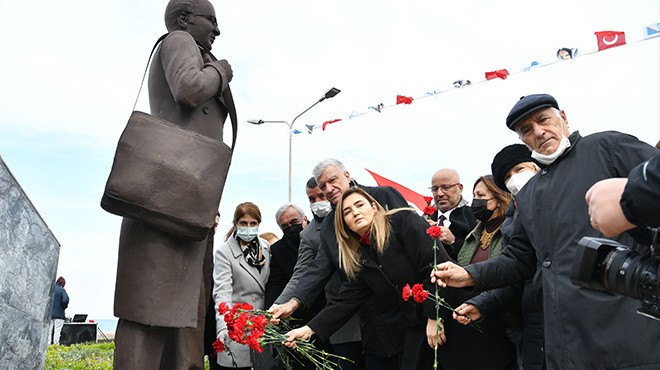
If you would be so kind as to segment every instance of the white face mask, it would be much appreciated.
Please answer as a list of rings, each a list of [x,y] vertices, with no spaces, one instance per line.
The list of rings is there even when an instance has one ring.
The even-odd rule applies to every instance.
[[[512,175],[506,183],[507,189],[515,196],[536,173],[530,170],[526,170]]]
[[[329,201],[325,200],[323,201],[315,202],[310,205],[311,210],[313,214],[320,218],[324,218],[325,217],[329,214],[332,209],[331,204]]]
[[[237,228],[236,235],[241,239],[246,242],[250,242],[251,241],[258,236],[259,231],[258,230],[258,226],[254,227],[244,227],[238,226]]]
[[[539,162],[543,164],[548,165],[552,164],[556,159],[564,153],[567,148],[571,146],[569,139],[564,135],[562,133],[562,138],[558,147],[554,153],[546,155],[539,153],[535,151],[532,151],[531,157],[535,159]]]

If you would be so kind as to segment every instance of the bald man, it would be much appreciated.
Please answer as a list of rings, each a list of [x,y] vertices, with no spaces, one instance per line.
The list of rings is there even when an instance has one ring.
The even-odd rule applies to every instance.
[[[462,246],[465,238],[476,225],[476,220],[472,213],[467,201],[462,197],[463,185],[460,180],[457,170],[446,168],[436,171],[432,177],[430,190],[431,190],[435,205],[438,211],[432,215],[429,221],[430,225],[440,225],[442,232],[440,239],[448,253],[453,259],[457,258],[458,253]]]

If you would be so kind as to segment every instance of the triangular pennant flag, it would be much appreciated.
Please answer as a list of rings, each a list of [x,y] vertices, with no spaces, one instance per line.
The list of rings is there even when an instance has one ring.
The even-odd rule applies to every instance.
[[[556,53],[557,59],[562,60],[569,60],[577,58],[578,50],[577,48],[559,48]]]
[[[598,47],[598,51],[600,51],[619,46],[626,44],[625,37],[625,33],[621,31],[598,31],[594,33],[597,38]]]
[[[381,111],[384,107],[384,104],[382,103],[380,103],[376,106],[369,106],[368,108],[378,112],[379,113],[381,113]]]
[[[456,88],[461,88],[472,85],[470,80],[458,80],[453,83],[453,87]]]
[[[315,127],[314,125],[309,124],[304,126],[308,127],[307,128],[308,132],[308,134],[312,134],[313,131]]]
[[[396,104],[411,104],[413,100],[413,99],[414,98],[405,96],[399,95],[397,95],[396,98]]]
[[[528,71],[535,67],[539,66],[540,65],[539,62],[535,61],[532,61],[530,65],[528,67],[524,68],[524,71]]]
[[[340,121],[342,120],[340,119],[336,119],[332,120],[326,121],[322,124],[322,131],[325,131],[327,125],[330,124]]]
[[[660,22],[657,23],[649,25],[644,28],[644,34],[645,38],[648,38],[660,36]]]
[[[366,171],[370,173],[376,182],[380,186],[389,186],[394,188],[399,191],[408,202],[414,204],[419,210],[423,210],[428,204],[426,201],[424,196],[412,190],[393,181],[383,177],[365,168]]]
[[[509,72],[505,69],[501,69],[495,71],[489,72],[485,72],[485,77],[488,81],[489,80],[497,78],[506,79],[509,74]]]
[[[299,134],[303,132],[297,129],[294,129],[290,132],[295,135],[295,134]]]

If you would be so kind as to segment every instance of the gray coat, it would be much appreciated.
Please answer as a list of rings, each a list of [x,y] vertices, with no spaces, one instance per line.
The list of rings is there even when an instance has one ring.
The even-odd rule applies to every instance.
[[[212,264],[211,244],[205,240],[197,242],[184,240],[155,228],[141,221],[125,218],[122,224],[120,238],[114,308],[115,316],[150,326],[177,327],[196,327],[200,308],[206,306],[211,287],[211,275],[203,276],[203,267]],[[216,140],[222,140],[223,125],[228,113],[235,114],[234,107],[222,66],[207,56],[203,57],[192,36],[185,31],[174,31],[164,39],[153,57],[149,74],[149,94],[152,114]]]
[[[260,247],[265,258],[265,264],[260,271],[255,267],[248,264],[236,239],[233,235],[215,251],[214,258],[213,281],[213,296],[216,306],[225,301],[231,308],[234,303],[246,302],[250,304],[256,309],[265,310],[265,288],[270,271],[270,246],[266,240],[259,238]],[[226,324],[216,311],[217,336],[223,340],[234,356],[234,360],[238,367],[251,367],[250,351],[248,347],[226,339],[227,337]],[[232,359],[228,351],[217,354],[218,362],[221,366],[232,367]]]
[[[622,296],[577,287],[571,283],[570,276],[578,242],[583,236],[602,237],[600,233],[591,227],[585,197],[586,191],[597,181],[612,177],[626,177],[632,168],[655,154],[657,150],[629,135],[613,132],[604,132],[582,137],[576,132],[569,137],[572,145],[562,156],[529,181],[516,197],[518,215],[513,222],[510,243],[499,257],[467,267],[479,290],[487,289],[531,277],[537,268],[542,286],[546,365],[550,369],[660,369],[660,352],[656,350],[660,339],[660,323],[635,313],[641,302]],[[633,246],[630,236],[624,235],[616,239],[624,244]]]

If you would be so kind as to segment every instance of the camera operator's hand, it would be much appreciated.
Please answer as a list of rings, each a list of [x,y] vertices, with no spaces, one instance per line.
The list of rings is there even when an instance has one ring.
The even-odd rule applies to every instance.
[[[592,227],[598,230],[604,235],[608,237],[616,236],[635,227],[635,225],[629,222],[622,211],[620,203],[621,197],[627,182],[626,178],[612,178],[597,182],[587,191],[585,199],[589,207],[589,214]]]

